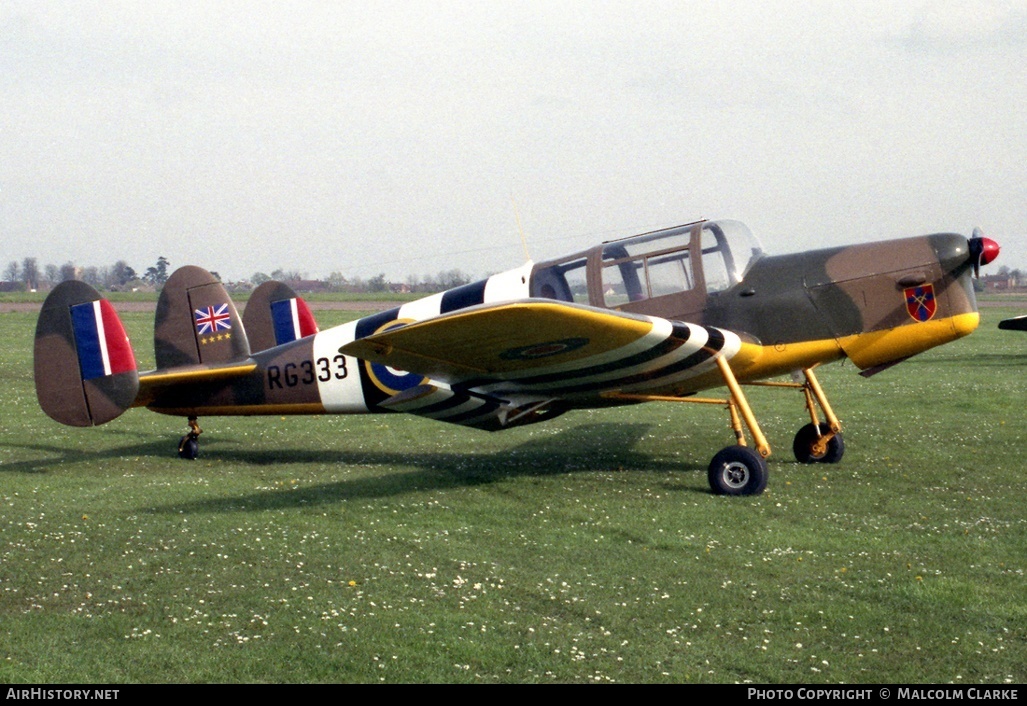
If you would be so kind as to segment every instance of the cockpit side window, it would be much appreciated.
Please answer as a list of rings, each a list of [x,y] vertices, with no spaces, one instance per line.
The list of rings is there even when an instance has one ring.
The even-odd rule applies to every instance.
[[[688,291],[694,288],[694,280],[690,260],[690,231],[663,233],[622,242],[608,243],[603,250],[602,284],[606,306],[611,306]]]
[[[689,251],[685,250],[647,258],[646,263],[651,296],[655,297],[690,290],[694,285],[689,258]]]
[[[707,292],[712,294],[725,290],[741,282],[746,272],[752,264],[762,256],[763,252],[759,242],[744,224],[734,221],[725,220],[708,222],[703,225],[701,239],[702,263]]]
[[[615,244],[604,248],[603,254],[602,281],[605,305],[611,307],[634,301],[638,301],[648,298],[648,291],[645,281],[643,260],[630,258],[627,251],[623,246]]]
[[[734,269],[729,264],[731,254],[723,234],[720,230],[708,227],[703,228],[701,241],[702,245],[702,263],[707,293],[714,293],[727,290],[732,284],[729,273]]]

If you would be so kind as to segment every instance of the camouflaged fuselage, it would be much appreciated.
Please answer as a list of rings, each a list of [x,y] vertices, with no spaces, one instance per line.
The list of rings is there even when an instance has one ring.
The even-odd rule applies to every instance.
[[[825,249],[781,256],[753,255],[743,274],[721,291],[707,293],[710,245],[703,247],[704,223],[609,244],[565,258],[524,267],[368,317],[290,344],[252,353],[253,372],[216,385],[208,381],[164,387],[143,402],[153,410],[171,414],[265,414],[380,411],[385,400],[428,378],[341,354],[340,347],[395,326],[462,311],[485,303],[534,297],[558,300],[722,329],[737,334],[750,349],[731,363],[740,380],[754,380],[848,357],[863,369],[886,365],[969,333],[976,325],[976,305],[970,281],[967,238],[950,233]],[[657,291],[654,280],[659,263],[672,260],[689,269],[685,287]],[[722,384],[714,371],[706,376],[668,385],[661,393],[681,394]],[[930,291],[930,310],[910,311],[909,290]],[[623,285],[610,286],[611,251],[621,255],[616,268]],[[526,343],[535,343],[536,332],[525,329],[521,335]],[[638,281],[628,282],[628,275],[637,270]],[[614,301],[623,286],[623,301]]]
[[[931,319],[976,312],[976,303],[969,277],[966,238],[951,233],[926,236],[849,246],[778,256],[764,256],[755,262],[742,281],[726,291],[709,296],[699,322],[751,334],[767,346],[843,337],[921,323],[908,312],[905,290],[930,283],[938,305]]]
[[[606,243],[573,255],[519,268],[285,343],[275,337],[281,328],[272,307],[295,295],[278,285],[265,286],[249,303],[245,323],[217,278],[198,267],[182,267],[168,280],[158,303],[154,340],[158,370],[140,375],[134,405],[173,415],[352,413],[384,411],[392,405],[423,408],[450,407],[472,414],[475,399],[511,405],[595,406],[610,404],[613,393],[636,388],[649,394],[680,396],[724,384],[712,358],[724,356],[741,382],[756,380],[848,357],[861,369],[873,371],[971,332],[979,322],[972,288],[970,243],[963,235],[939,234],[775,256],[765,255],[743,225],[728,221],[704,221]],[[68,303],[97,300],[99,295],[70,286],[56,293],[44,308],[36,343],[37,389],[47,412],[64,423],[89,424],[114,417],[134,392],[135,372],[82,380]],[[386,350],[391,330],[475,311],[488,306],[496,311],[454,327],[432,326],[452,338],[419,337],[416,364],[394,367],[370,348],[355,356],[353,342],[378,337]],[[598,353],[640,319],[656,326],[632,354]],[[538,375],[507,372],[517,384],[495,377],[512,358],[537,361]],[[458,359],[466,375],[434,378],[434,357]],[[499,313],[502,309],[541,300],[559,307],[528,307],[539,320]],[[692,358],[678,360],[686,345],[705,340]],[[593,350],[597,363],[563,363]],[[414,388],[438,387],[419,404]],[[573,335],[563,328],[572,321],[587,322]],[[485,322],[518,321],[509,331]],[[489,353],[490,342],[506,346]],[[257,345],[251,350],[247,330]]]

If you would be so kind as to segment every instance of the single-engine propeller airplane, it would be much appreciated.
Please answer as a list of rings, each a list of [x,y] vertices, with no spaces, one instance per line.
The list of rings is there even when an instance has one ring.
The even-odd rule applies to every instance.
[[[46,299],[37,324],[34,360],[37,395],[44,412],[61,423],[78,426],[103,425],[134,405],[189,419],[190,431],[179,443],[181,457],[197,457],[198,415],[325,414],[404,412],[487,431],[545,421],[573,409],[665,401],[721,404],[727,408],[736,442],[714,455],[707,474],[714,493],[739,495],[761,493],[766,487],[769,446],[741,387],[746,383],[801,389],[810,421],[794,437],[793,450],[798,462],[838,462],[844,451],[840,425],[812,369],[847,356],[867,376],[925,350],[970,334],[980,323],[970,275],[997,257],[1000,247],[989,238],[945,233],[776,256],[766,255],[748,229],[736,221],[701,221],[608,242],[569,256],[524,266],[320,332],[308,307],[287,285],[270,281],[254,290],[241,318],[223,285],[207,271],[190,265],[173,273],[158,297],[155,326],[156,371],[139,373],[130,343],[112,305],[87,284],[73,280],[57,286]],[[726,399],[697,398],[696,392],[726,386]],[[792,372],[793,381],[764,381]]]

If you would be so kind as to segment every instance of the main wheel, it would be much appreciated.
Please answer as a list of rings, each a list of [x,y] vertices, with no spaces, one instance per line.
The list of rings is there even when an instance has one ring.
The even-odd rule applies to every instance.
[[[796,460],[801,463],[839,463],[844,453],[844,441],[840,433],[834,435],[827,444],[825,451],[818,455],[813,453],[813,445],[819,440],[820,436],[829,432],[831,427],[823,421],[819,426],[819,434],[816,426],[811,423],[804,426],[797,432],[793,444],[793,450]]]
[[[757,453],[748,447],[737,445],[725,448],[715,455],[709,466],[708,479],[712,490],[715,494],[732,495],[754,495],[762,493],[767,486],[768,472],[765,460]]]
[[[195,460],[198,455],[198,441],[190,435],[185,435],[180,441],[178,452],[179,457],[188,460]]]

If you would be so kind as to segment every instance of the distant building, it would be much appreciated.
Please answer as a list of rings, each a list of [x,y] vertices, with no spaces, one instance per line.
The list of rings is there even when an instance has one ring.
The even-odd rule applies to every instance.
[[[330,286],[327,282],[318,280],[300,280],[288,283],[296,291],[306,293],[315,293],[330,291]]]
[[[985,292],[1007,292],[1018,288],[1018,282],[1016,277],[1011,273],[996,274],[982,275],[979,280]]]

